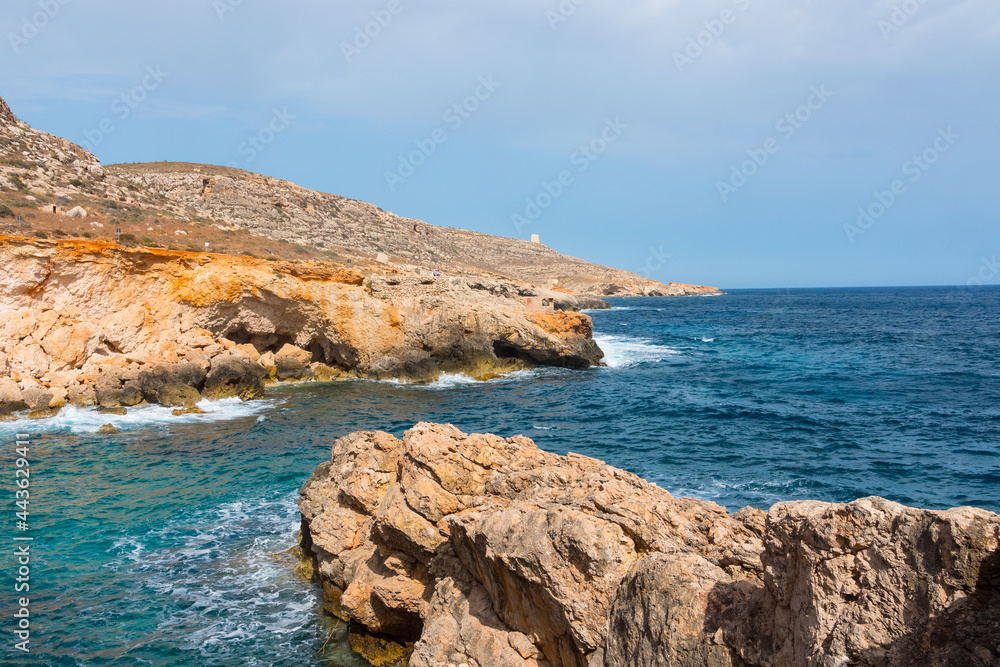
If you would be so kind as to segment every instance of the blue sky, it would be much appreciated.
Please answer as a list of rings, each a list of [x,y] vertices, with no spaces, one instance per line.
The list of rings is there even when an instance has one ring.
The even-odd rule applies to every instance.
[[[104,163],[168,160],[232,164],[310,187],[372,202],[389,211],[443,225],[524,238],[535,232],[554,249],[665,280],[736,287],[768,287],[1000,283],[994,257],[1000,255],[1000,129],[1000,4],[993,0],[715,0],[704,2],[665,0],[511,0],[477,3],[436,0],[369,0],[353,3],[176,0],[166,4],[109,0],[8,0],[2,21],[0,93],[20,117],[35,126],[90,147]]]

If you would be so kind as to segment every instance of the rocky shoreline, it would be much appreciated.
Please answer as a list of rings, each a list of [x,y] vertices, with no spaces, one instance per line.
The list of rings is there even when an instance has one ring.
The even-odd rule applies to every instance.
[[[640,478],[584,456],[542,453],[528,438],[467,435],[450,426],[419,424],[400,439],[381,432],[357,432],[333,443],[331,461],[320,465],[301,489],[303,572],[322,584],[327,611],[353,624],[356,647],[377,665],[500,667],[697,667],[997,666],[1000,660],[1000,515],[972,508],[930,511],[909,508],[876,497],[843,505],[810,501],[780,503],[767,512],[747,508],[731,514],[717,504],[675,497]]]
[[[480,379],[540,364],[581,368],[599,364],[603,354],[594,341],[590,317],[570,309],[594,306],[593,299],[576,302],[571,294],[559,295],[565,311],[529,315],[524,306],[525,285],[476,277],[423,275],[384,267],[378,272],[318,262],[291,262],[123,246],[83,240],[50,241],[0,236],[0,419],[49,417],[66,404],[117,411],[150,402],[190,410],[200,399],[259,398],[268,383],[364,378],[429,382],[443,373],[463,373]]]

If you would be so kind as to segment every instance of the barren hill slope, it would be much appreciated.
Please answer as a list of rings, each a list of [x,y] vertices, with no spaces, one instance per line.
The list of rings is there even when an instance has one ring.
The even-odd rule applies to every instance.
[[[588,295],[673,295],[696,294],[714,290],[684,285],[666,285],[628,272],[591,263],[559,253],[543,245],[464,230],[436,226],[391,214],[369,203],[305,189],[289,182],[229,168],[177,163],[111,165],[108,172],[195,210],[201,216],[224,220],[257,234],[307,245],[319,242],[369,253],[386,253],[394,262],[459,271],[486,272],[513,279],[522,279],[544,288],[559,287]]]
[[[490,275],[591,296],[675,296],[717,293],[715,288],[663,283],[558,253],[544,245],[457,229],[439,227],[388,213],[368,203],[306,189],[286,181],[226,167],[180,163],[125,164],[102,167],[96,157],[74,143],[34,129],[19,120],[0,98],[0,190],[9,209],[6,215],[19,214],[26,218],[21,227],[0,230],[20,234],[27,227],[38,233],[116,239],[119,228],[125,241],[184,250],[210,249],[222,253],[343,262],[349,259],[369,263],[383,253],[402,270],[442,269],[450,273]],[[66,219],[65,214],[80,205],[87,211],[87,219]]]

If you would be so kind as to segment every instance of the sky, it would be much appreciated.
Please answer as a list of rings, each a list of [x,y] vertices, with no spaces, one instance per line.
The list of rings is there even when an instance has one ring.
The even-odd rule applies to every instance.
[[[435,224],[527,239],[532,234],[562,252],[663,280],[720,286],[724,288],[1000,284],[1000,129],[1000,3],[994,0],[505,0],[501,2],[374,0],[359,2],[200,0],[142,3],[107,0],[7,0],[0,24],[0,94],[28,124],[87,146],[104,164],[168,160],[230,165],[379,205],[382,209]]]

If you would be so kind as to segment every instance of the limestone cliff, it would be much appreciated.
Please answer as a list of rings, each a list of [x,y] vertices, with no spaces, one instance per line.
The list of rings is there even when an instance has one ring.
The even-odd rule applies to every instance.
[[[874,497],[843,505],[813,502],[781,503],[766,514],[749,508],[733,514],[712,503],[677,498],[637,477],[574,453],[564,457],[541,452],[528,438],[467,435],[450,426],[419,424],[400,440],[386,433],[358,432],[334,442],[330,461],[319,466],[301,490],[303,565],[322,583],[328,611],[379,635],[409,643],[411,666],[528,667],[825,667],[1000,666],[1000,516],[970,507],[938,512],[912,509]]]
[[[401,273],[373,280],[356,270],[319,263],[270,262],[250,258],[130,248],[86,241],[43,241],[0,236],[0,413],[33,410],[40,416],[67,403],[115,408],[149,402],[185,406],[204,396],[260,396],[267,381],[361,377],[430,380],[442,372],[464,372],[476,377],[541,364],[582,368],[598,363],[603,354],[593,341],[590,318],[578,313],[528,315],[515,285],[489,292],[458,277],[438,278]]]

